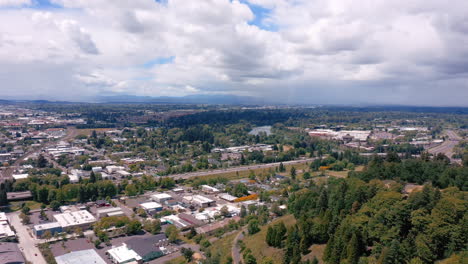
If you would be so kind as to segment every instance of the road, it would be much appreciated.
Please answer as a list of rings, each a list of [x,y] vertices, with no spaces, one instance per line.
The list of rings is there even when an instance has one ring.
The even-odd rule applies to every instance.
[[[214,175],[224,173],[253,170],[254,169],[262,169],[273,168],[279,166],[281,162],[278,162],[274,163],[263,164],[235,167],[223,169],[218,169],[214,170],[186,173],[169,175],[167,176],[176,179],[186,179],[194,177],[203,176]],[[289,165],[300,164],[313,161],[317,158],[306,158],[308,159],[295,160],[282,162],[284,166],[285,165]]]
[[[462,138],[452,130],[448,130],[444,133],[449,137],[443,143],[439,145],[432,148],[428,149],[428,152],[434,155],[438,153],[442,153],[449,157],[452,162],[460,162],[457,160],[452,158],[453,152],[454,147],[457,145]]]
[[[26,259],[30,262],[36,264],[48,264],[44,258],[39,250],[36,245],[36,241],[32,234],[29,232],[28,227],[23,225],[19,217],[19,212],[15,212],[8,215],[9,221],[16,231],[19,242],[19,247],[23,254]]]
[[[231,262],[235,264],[243,263],[243,261],[240,254],[240,249],[238,245],[238,241],[243,239],[244,238],[244,234],[242,234],[246,231],[246,227],[245,227],[237,234],[238,235],[234,238],[231,252],[233,261]]]

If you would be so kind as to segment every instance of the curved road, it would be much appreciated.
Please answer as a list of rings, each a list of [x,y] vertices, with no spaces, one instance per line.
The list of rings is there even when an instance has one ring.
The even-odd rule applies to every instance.
[[[244,237],[244,232],[246,231],[246,227],[244,227],[237,235],[234,239],[231,251],[233,261],[231,262],[234,264],[238,264],[243,263],[243,261],[240,254],[240,249],[238,245],[238,241],[243,239]]]

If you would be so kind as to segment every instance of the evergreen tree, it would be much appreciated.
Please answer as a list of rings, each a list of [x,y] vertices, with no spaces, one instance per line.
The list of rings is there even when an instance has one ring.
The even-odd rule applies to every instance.
[[[383,264],[396,264],[401,263],[403,262],[400,256],[399,249],[399,244],[398,240],[394,239],[391,243],[391,244],[388,250],[383,258]]]
[[[359,255],[360,255],[359,248],[359,242],[356,233],[353,233],[353,234],[348,244],[347,249],[347,255],[348,263],[351,264],[356,264],[358,263]]]
[[[7,193],[6,188],[4,183],[1,183],[0,186],[0,206],[3,206],[8,204],[7,195]]]
[[[290,174],[292,179],[295,180],[296,178],[296,169],[293,165],[293,167],[291,167]]]
[[[284,172],[286,169],[282,162],[279,164],[279,170],[278,168],[279,172]]]
[[[39,168],[45,168],[47,165],[47,161],[43,155],[41,153],[38,157],[37,161],[36,162],[36,166]]]
[[[94,172],[92,171],[90,174],[90,178],[89,182],[91,183],[95,183],[96,181],[96,176]]]

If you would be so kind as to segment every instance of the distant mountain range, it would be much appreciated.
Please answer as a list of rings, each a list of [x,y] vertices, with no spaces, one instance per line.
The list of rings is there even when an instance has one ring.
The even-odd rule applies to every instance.
[[[124,95],[115,95],[113,96],[101,96],[96,98],[96,102],[107,103],[157,103],[180,104],[226,104],[230,105],[239,104],[245,104],[249,105],[271,103],[261,98],[245,96],[227,95],[192,95],[180,97],[170,97],[166,96],[160,97],[140,96]]]
[[[227,95],[193,95],[178,97],[174,97],[164,96],[160,97],[140,96],[121,94],[117,95],[112,95],[92,97],[78,101],[66,101],[44,100],[10,99],[11,98],[0,99],[0,104],[14,104],[21,103],[44,104],[62,104],[85,103],[132,103],[177,104],[209,104],[242,105],[251,105],[272,104],[272,102],[261,98],[245,96]]]

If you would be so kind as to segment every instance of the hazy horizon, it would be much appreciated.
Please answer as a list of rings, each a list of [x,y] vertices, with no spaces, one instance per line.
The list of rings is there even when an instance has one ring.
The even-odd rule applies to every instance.
[[[1,99],[81,101],[90,101],[103,96],[119,96],[123,95],[161,97],[165,96],[176,97],[195,95],[230,95],[256,97],[266,101],[288,104],[454,106],[468,106],[468,64],[465,59],[468,54],[468,6],[464,0],[454,0],[449,4],[436,0],[378,1],[320,0],[316,1],[298,0],[195,0],[0,0],[0,52]]]

